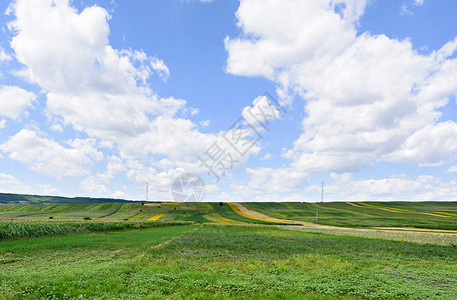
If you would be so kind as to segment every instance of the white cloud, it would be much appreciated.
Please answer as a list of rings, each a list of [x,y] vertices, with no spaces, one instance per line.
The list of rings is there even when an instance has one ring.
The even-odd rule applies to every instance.
[[[400,148],[386,156],[386,160],[395,162],[410,163],[419,162],[419,165],[424,166],[436,166],[441,165],[456,158],[457,150],[457,124],[453,122],[450,121],[446,122],[442,122],[435,125],[430,125],[419,130],[410,136]]]
[[[51,130],[56,131],[62,132],[63,130],[63,128],[61,124],[52,124],[50,128]]]
[[[5,119],[1,119],[3,120],[0,120],[0,129],[3,129],[5,126],[7,121]]]
[[[280,113],[276,107],[272,104],[266,96],[259,96],[253,101],[253,105],[245,107],[242,112],[242,115],[246,122],[251,125],[257,127],[264,126],[266,130],[269,126],[270,122],[276,120],[280,118]]]
[[[53,185],[49,184],[40,184],[39,187],[41,191],[41,194],[46,195],[59,195],[59,193],[58,191]]]
[[[99,173],[88,176],[87,178],[80,182],[80,187],[87,191],[97,195],[105,195],[109,194],[109,190],[107,187],[111,182],[111,181],[116,175],[126,173],[127,169],[124,162],[120,158],[115,156],[107,157],[106,171],[103,173]],[[102,154],[95,150],[94,140],[88,140],[86,141],[82,141],[83,146],[88,150],[84,153],[92,152],[92,156],[96,157]],[[81,144],[81,141],[77,142]]]
[[[416,178],[410,178],[405,175],[393,175],[387,178],[379,179],[353,179],[351,174],[331,174],[332,181],[326,184],[324,189],[325,201],[346,200],[356,200],[360,201],[369,200],[457,200],[457,180],[452,180],[446,183],[436,177],[428,175],[423,175]],[[320,192],[320,185],[308,186],[308,191]]]
[[[124,199],[126,198],[126,194],[124,192],[120,191],[118,191],[114,192],[111,196],[112,198],[117,199]]]
[[[453,173],[457,172],[457,165],[454,165],[450,167],[449,168],[447,171],[449,173]]]
[[[205,120],[198,123],[203,127],[208,127],[210,124],[210,120]]]
[[[244,37],[234,39],[226,38],[225,45],[229,55],[227,62],[227,72],[234,74],[248,76],[263,76],[269,78],[275,78],[276,69],[294,65],[304,60],[314,60],[314,63],[320,64],[331,58],[334,54],[343,51],[352,41],[357,33],[352,24],[363,12],[365,1],[305,1],[301,0],[287,1],[270,1],[266,3],[260,0],[243,0],[240,5],[236,15],[238,19],[238,26],[243,29]],[[335,4],[345,4],[345,8],[342,12],[343,18],[335,11]]]
[[[7,193],[16,193],[21,190],[21,193],[25,193],[31,191],[30,187],[25,185],[19,180],[13,176],[8,174],[2,173],[0,171],[0,192]]]
[[[404,16],[407,15],[411,15],[413,14],[409,9],[407,4],[405,3],[404,3],[400,6],[399,11],[400,15]]]
[[[276,169],[272,168],[260,167],[262,168],[248,168],[246,170],[250,177],[250,180],[246,183],[233,182],[230,184],[229,191],[231,195],[236,195],[236,201],[263,201],[267,202],[288,201],[305,201],[307,200],[303,195],[308,183],[309,174],[301,172],[297,172],[294,168],[281,167]],[[226,196],[222,193],[216,197],[221,201],[234,201],[232,197],[223,198]]]
[[[182,117],[187,112],[185,100],[172,98],[160,98],[151,91],[147,81],[154,72],[165,81],[171,72],[162,60],[156,57],[150,57],[142,50],[117,50],[112,48],[108,41],[109,29],[107,21],[110,17],[105,9],[97,6],[88,7],[79,12],[70,5],[68,1],[46,1],[18,0],[11,9],[16,18],[10,25],[14,34],[11,45],[16,57],[25,67],[18,74],[41,87],[46,95],[49,120],[59,120],[51,126],[53,130],[61,131],[63,126],[69,126],[88,135],[88,139],[70,141],[73,150],[95,160],[102,160],[102,155],[96,148],[107,147],[121,156],[125,174],[134,180],[140,180],[134,161],[138,163],[160,182],[170,181],[179,171],[190,170],[203,171],[198,162],[198,157],[215,139],[215,135],[200,133],[196,124]],[[106,188],[111,176],[96,174],[83,181],[82,185],[88,189],[103,191],[103,184]],[[172,171],[160,171],[161,168],[170,168]],[[197,113],[196,109],[191,109],[190,113]],[[165,180],[164,176],[174,176]]]
[[[199,113],[199,109],[197,108],[195,108],[191,107],[191,113],[190,111],[191,116],[193,116]]]
[[[43,137],[39,137],[36,132],[28,129],[23,129],[15,135],[9,138],[8,141],[0,145],[0,150],[8,154],[9,158],[23,163],[32,170],[42,174],[60,178],[64,176],[80,176],[89,174],[93,163],[84,153],[76,149],[69,148],[65,148],[58,143]]]
[[[306,185],[309,174],[297,171],[291,168],[279,168],[275,169],[262,167],[263,168],[251,169],[246,169],[247,173],[251,175],[251,179],[249,183],[249,187],[253,189],[258,190],[265,193],[279,193],[290,192],[299,190],[303,189]]]
[[[90,176],[84,180],[80,183],[80,187],[86,191],[91,192],[91,193],[96,195],[107,194],[109,193],[109,191],[104,183],[104,180],[100,178],[97,176]]]
[[[419,7],[423,5],[425,1],[426,0],[414,0],[411,2],[405,2],[401,4],[400,9],[400,15],[412,15],[413,13],[410,9],[411,6],[414,6]]]
[[[0,62],[3,62],[11,60],[13,58],[10,55],[5,52],[4,48],[0,47]]]
[[[274,155],[269,154],[271,153],[267,153],[261,158],[259,159],[262,160],[269,160],[274,158]]]
[[[168,68],[162,60],[155,57],[152,57],[151,61],[150,62],[151,66],[158,74],[163,81],[167,81],[168,78],[170,73]]]
[[[228,52],[226,72],[246,76],[263,76],[278,83],[278,94],[285,99],[298,95],[306,100],[302,131],[292,149],[286,150],[283,156],[292,160],[291,166],[301,172],[356,172],[361,165],[370,164],[377,160],[384,160],[423,165],[435,165],[454,160],[456,151],[452,141],[455,135],[453,122],[440,122],[440,109],[447,105],[449,97],[457,95],[457,60],[452,57],[457,47],[457,40],[451,41],[438,50],[426,55],[419,55],[409,40],[396,40],[383,35],[357,34],[357,23],[365,8],[365,1],[278,1],[242,0],[237,13],[238,23],[244,34],[237,38],[225,38],[225,45]],[[420,145],[428,137],[438,144],[442,141],[448,148],[444,151],[436,145],[417,155],[407,154],[419,152]],[[343,11],[339,10],[338,4],[343,4]]]
[[[67,144],[84,154],[96,161],[100,161],[104,159],[104,154],[97,150],[96,144],[96,140],[92,138],[88,138],[90,139],[76,139],[67,141]]]
[[[8,117],[12,119],[17,119],[23,116],[28,115],[26,109],[32,105],[36,98],[35,94],[27,91],[23,89],[16,86],[8,86],[2,85],[0,88],[0,115]]]

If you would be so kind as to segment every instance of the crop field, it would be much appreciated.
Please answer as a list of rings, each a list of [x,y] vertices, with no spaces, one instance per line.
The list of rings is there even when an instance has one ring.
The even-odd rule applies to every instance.
[[[7,205],[0,205],[0,299],[348,299],[457,299],[457,258],[456,203],[366,202],[362,203],[319,203],[319,222],[315,220],[316,204],[302,203],[130,203]]]
[[[131,202],[125,203],[69,204],[8,205],[0,205],[0,219],[21,219],[42,220],[46,219],[59,220],[80,220],[84,218],[91,218],[104,221],[120,221],[124,220],[135,221],[190,221],[200,223],[235,223],[280,224],[284,222],[274,222],[257,217],[248,216],[231,203],[138,203]],[[457,202],[359,202],[349,203],[339,202],[319,203],[319,217],[318,224],[331,226],[367,228],[380,227],[410,227],[449,230],[457,230]],[[244,203],[243,205],[247,208],[274,218],[315,223],[316,204],[308,203],[263,203]]]

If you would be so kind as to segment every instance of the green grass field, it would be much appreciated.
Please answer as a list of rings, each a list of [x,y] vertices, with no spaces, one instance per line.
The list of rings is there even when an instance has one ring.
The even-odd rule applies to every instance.
[[[210,299],[319,299],[394,298],[398,299],[415,298],[455,299],[457,292],[457,251],[453,245],[421,244],[399,241],[328,234],[255,225],[236,226],[222,225],[186,225],[107,233],[81,234],[0,242],[0,297],[7,299]]]
[[[457,229],[456,202],[416,203],[406,202],[324,203],[319,205],[319,224],[335,225],[342,228],[311,227],[283,225],[244,216],[225,203],[187,203],[177,204],[163,203],[148,204],[128,203],[6,205],[0,205],[0,299],[457,299],[457,234],[445,230]],[[303,203],[244,203],[246,207],[272,217],[283,219],[315,222],[315,204]],[[408,230],[396,227],[434,228],[439,230],[431,233],[425,229]],[[388,230],[373,227],[391,227]]]

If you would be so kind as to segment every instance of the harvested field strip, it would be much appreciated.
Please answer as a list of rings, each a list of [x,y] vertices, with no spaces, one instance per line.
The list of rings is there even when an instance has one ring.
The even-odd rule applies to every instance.
[[[226,202],[231,207],[233,211],[239,215],[249,219],[251,219],[266,222],[276,223],[285,224],[285,222],[281,221],[264,219],[262,218],[258,218],[247,214],[243,212],[233,203]]]
[[[438,216],[442,217],[443,215],[450,216],[457,216],[457,214],[450,213],[446,212],[432,211],[423,211],[413,210],[409,209],[395,208],[384,206],[379,206],[371,204],[369,204],[361,202],[357,202],[357,204],[375,208],[387,210],[395,212],[397,211],[406,212],[419,213],[434,216]]]
[[[159,219],[164,216],[164,213],[160,213],[162,214],[157,214],[154,216],[146,220],[149,221],[155,221]]]
[[[358,204],[365,206],[371,207],[384,209],[388,209],[393,211],[397,211],[412,212],[417,212],[415,211],[407,209],[395,208],[394,208],[383,206],[378,206],[361,202],[355,202]]]

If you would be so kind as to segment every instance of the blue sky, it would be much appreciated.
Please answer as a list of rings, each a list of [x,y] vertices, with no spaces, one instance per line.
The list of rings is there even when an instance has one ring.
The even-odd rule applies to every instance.
[[[206,183],[208,201],[314,201],[320,198],[320,182],[325,181],[325,200],[457,200],[456,162],[457,144],[456,102],[457,86],[457,23],[455,19],[457,3],[451,0],[368,1],[356,0],[303,1],[299,0],[265,2],[260,0],[222,1],[173,0],[147,1],[86,1],[19,0],[1,3],[0,66],[0,192],[145,199],[145,184],[149,181],[149,200],[171,200],[170,188],[174,179],[185,172],[199,174]],[[244,133],[237,145],[247,150],[241,154],[224,137]],[[241,118],[240,128],[230,129]]]

